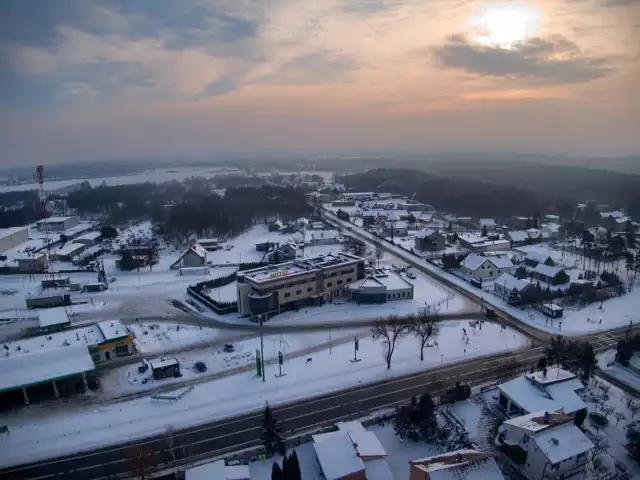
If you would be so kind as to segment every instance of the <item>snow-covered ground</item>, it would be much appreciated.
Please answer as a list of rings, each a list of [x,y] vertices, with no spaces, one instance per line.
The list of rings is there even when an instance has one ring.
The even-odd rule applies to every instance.
[[[201,342],[214,341],[219,335],[219,331],[211,328],[203,328],[191,325],[184,325],[168,323],[162,323],[142,322],[135,324],[131,324],[127,327],[132,334],[137,348],[139,352],[145,355],[151,355],[164,352],[168,348],[175,348],[192,344],[196,342]]]
[[[417,340],[411,337],[401,340],[396,349],[391,370],[387,370],[382,354],[383,345],[368,335],[360,338],[358,356],[361,362],[352,362],[354,345],[350,342],[308,355],[313,361],[307,362],[307,356],[285,359],[283,370],[287,376],[276,378],[277,367],[269,364],[266,369],[267,381],[262,383],[252,371],[198,384],[181,400],[171,403],[156,401],[148,397],[92,408],[80,405],[73,409],[52,412],[47,409],[33,410],[29,408],[0,415],[0,423],[8,426],[11,433],[2,439],[3,455],[0,462],[3,466],[41,459],[164,432],[169,427],[186,427],[252,410],[266,401],[274,404],[322,394],[359,384],[363,384],[423,370],[427,368],[471,358],[526,347],[529,342],[519,334],[510,330],[500,332],[500,326],[486,322],[481,329],[471,327],[468,322],[448,322],[441,326],[438,338],[439,347],[425,348],[425,361],[420,361]],[[463,338],[462,327],[468,331],[468,343]]]
[[[530,309],[520,309],[509,305],[499,297],[487,292],[481,292],[466,281],[450,273],[446,272],[435,265],[412,255],[398,247],[385,243],[385,248],[390,248],[396,256],[416,263],[453,283],[460,288],[475,296],[480,295],[485,303],[496,307],[512,315],[521,321],[540,330],[572,336],[582,335],[627,326],[631,322],[635,324],[640,322],[640,317],[637,312],[640,312],[640,290],[636,288],[626,295],[606,300],[603,305],[603,310],[599,309],[600,303],[595,303],[581,310],[566,310],[562,319],[551,321],[538,310]],[[358,228],[353,225],[334,218],[330,219],[347,229]],[[359,228],[359,233],[373,240],[373,236]]]
[[[623,366],[615,362],[615,356],[616,352],[614,348],[598,355],[598,364],[599,368],[621,382],[639,391],[640,391],[640,376],[630,369]]]

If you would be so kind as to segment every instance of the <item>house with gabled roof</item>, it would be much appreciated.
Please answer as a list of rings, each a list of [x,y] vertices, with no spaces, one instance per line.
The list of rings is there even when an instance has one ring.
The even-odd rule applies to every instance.
[[[181,268],[188,268],[206,266],[207,250],[197,243],[195,243],[188,249],[171,265],[170,269],[175,270]]]
[[[465,480],[504,480],[503,475],[492,455],[488,453],[470,449],[463,449],[416,460],[410,461],[410,480],[446,480],[450,479]]]
[[[494,280],[504,273],[511,273],[514,265],[506,255],[484,256],[475,253],[471,253],[460,263],[460,272],[468,278],[480,281],[490,280]]]

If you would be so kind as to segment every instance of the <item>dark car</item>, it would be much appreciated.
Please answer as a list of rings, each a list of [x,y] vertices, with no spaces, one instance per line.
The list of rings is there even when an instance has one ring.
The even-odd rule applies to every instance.
[[[201,373],[202,373],[207,371],[207,367],[205,363],[201,361],[197,361],[194,365],[195,370]]]
[[[235,347],[231,344],[225,344],[224,347],[224,351],[228,353],[231,353],[235,351]]]

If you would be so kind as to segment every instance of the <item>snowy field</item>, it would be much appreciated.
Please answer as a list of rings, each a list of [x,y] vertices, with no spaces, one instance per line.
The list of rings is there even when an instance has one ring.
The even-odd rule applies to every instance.
[[[261,382],[253,372],[247,372],[196,385],[195,389],[177,402],[169,403],[152,400],[148,397],[92,408],[79,406],[73,410],[59,411],[53,414],[47,409],[35,410],[28,408],[0,416],[0,423],[8,425],[11,434],[2,439],[3,456],[0,461],[3,466],[41,459],[164,432],[168,427],[186,427],[252,410],[266,401],[275,404],[326,393],[355,385],[377,381],[471,358],[527,347],[529,342],[518,333],[509,330],[500,332],[500,326],[488,323],[475,329],[466,322],[448,322],[441,326],[438,338],[439,347],[425,348],[425,362],[420,362],[417,341],[414,337],[401,340],[396,349],[391,370],[387,370],[383,359],[381,343],[368,336],[360,338],[359,362],[353,363],[353,344],[349,342],[311,354],[311,362],[304,356],[285,360],[283,370],[287,375],[279,378],[273,377],[278,368],[269,364],[266,369],[267,382]],[[469,342],[463,339],[462,327],[467,329]]]
[[[466,281],[441,269],[433,264],[414,256],[398,247],[387,244],[385,246],[392,249],[395,255],[403,259],[408,259],[444,278],[475,296],[481,295],[485,303],[496,307],[512,315],[521,321],[540,330],[572,336],[576,336],[628,326],[630,321],[634,324],[640,323],[640,291],[636,288],[624,296],[610,299],[604,302],[603,310],[599,310],[600,303],[595,303],[582,310],[566,310],[564,316],[561,321],[555,320],[551,322],[541,312],[531,309],[523,310],[509,305],[500,298],[487,292],[481,292]],[[355,229],[355,225],[332,218],[332,220],[346,228]],[[371,235],[360,229],[361,234],[373,239]],[[600,323],[600,318],[604,320]]]
[[[615,358],[616,352],[614,348],[598,355],[598,364],[599,368],[618,380],[623,383],[640,392],[640,375],[637,374],[630,369],[626,368],[619,364],[615,363]],[[636,361],[639,359],[636,355]]]
[[[131,324],[127,326],[128,330],[132,333],[137,348],[139,352],[145,355],[151,355],[164,352],[168,348],[175,348],[199,342],[213,341],[218,337],[219,333],[216,329],[199,327],[190,325],[184,325],[168,323],[139,322],[141,323]]]

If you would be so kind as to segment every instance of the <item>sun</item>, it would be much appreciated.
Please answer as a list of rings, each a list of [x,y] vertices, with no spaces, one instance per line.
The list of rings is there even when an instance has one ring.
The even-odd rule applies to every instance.
[[[474,37],[475,42],[490,46],[509,49],[525,41],[539,31],[540,14],[534,7],[521,4],[505,3],[486,7],[471,23],[478,34]]]

